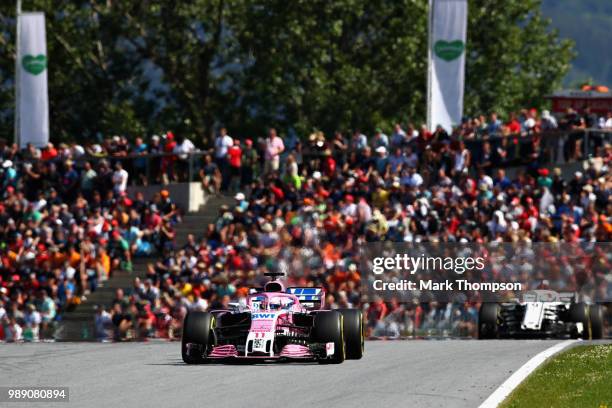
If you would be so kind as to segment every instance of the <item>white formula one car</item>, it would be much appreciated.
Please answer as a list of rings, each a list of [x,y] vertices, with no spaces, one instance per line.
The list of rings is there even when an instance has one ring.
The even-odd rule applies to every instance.
[[[576,302],[572,293],[559,296],[556,292],[540,290],[524,297],[523,301],[516,301],[500,303],[483,303],[479,311],[478,335],[480,339],[513,338],[553,338],[564,337],[588,339],[601,339],[603,335],[604,309],[600,304],[588,304],[584,302]],[[541,301],[549,297],[554,301]]]

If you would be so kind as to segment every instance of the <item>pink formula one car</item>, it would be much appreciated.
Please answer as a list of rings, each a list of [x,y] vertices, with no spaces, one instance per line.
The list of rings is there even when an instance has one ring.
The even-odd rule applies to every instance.
[[[315,360],[321,363],[340,363],[347,359],[360,359],[364,351],[364,339],[362,315],[361,311],[356,309],[324,310],[325,294],[323,288],[305,287],[292,287],[285,290],[282,283],[274,279],[281,274],[269,273],[273,280],[267,283],[262,291],[256,291],[249,296],[245,305],[226,310],[215,310],[208,312],[191,311],[186,316],[183,327],[182,346],[182,359],[187,364],[203,363],[218,359]]]

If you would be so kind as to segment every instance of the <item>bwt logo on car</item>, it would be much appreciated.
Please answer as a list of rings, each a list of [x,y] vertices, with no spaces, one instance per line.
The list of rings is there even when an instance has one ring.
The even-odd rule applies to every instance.
[[[273,319],[275,315],[274,313],[253,313],[252,315],[252,319]]]

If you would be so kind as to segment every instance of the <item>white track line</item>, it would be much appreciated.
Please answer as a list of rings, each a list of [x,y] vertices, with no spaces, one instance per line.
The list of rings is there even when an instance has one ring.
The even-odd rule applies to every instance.
[[[555,354],[580,340],[566,340],[555,345],[537,354],[522,366],[503,383],[478,407],[480,408],[495,408],[531,373],[546,360]]]

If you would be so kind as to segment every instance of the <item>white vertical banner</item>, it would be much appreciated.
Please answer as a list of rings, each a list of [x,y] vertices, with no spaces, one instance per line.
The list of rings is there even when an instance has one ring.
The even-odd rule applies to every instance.
[[[464,79],[465,69],[465,46],[467,30],[467,15],[468,11],[467,0],[429,0],[429,36],[428,59],[428,92],[427,123],[430,130],[435,129],[439,124],[450,133],[452,126],[460,124],[463,112]]]
[[[49,129],[47,63],[47,57],[45,23],[44,13],[23,13],[18,16],[18,34],[19,38],[17,54],[18,84],[19,89],[18,93],[19,99],[16,103],[18,107],[19,126],[18,135],[20,147],[25,147],[29,142],[39,147],[46,145],[49,139]]]

